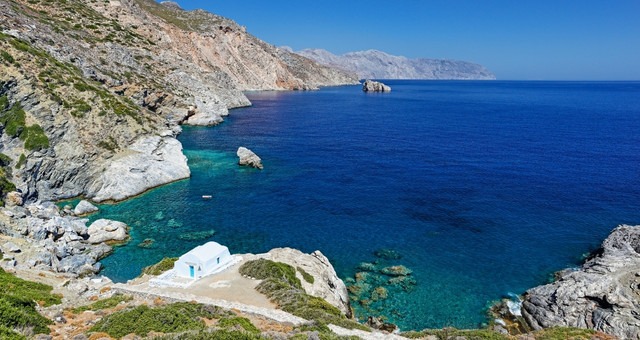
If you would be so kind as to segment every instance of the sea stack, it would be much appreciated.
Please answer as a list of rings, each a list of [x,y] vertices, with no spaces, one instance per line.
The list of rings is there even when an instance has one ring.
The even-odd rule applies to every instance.
[[[363,91],[366,92],[391,92],[391,87],[388,86],[380,82],[375,81],[371,80],[366,80],[363,85]]]
[[[247,148],[243,147],[239,147],[237,151],[237,155],[239,158],[239,165],[244,166],[248,166],[262,170],[263,166],[261,162],[261,158],[253,152]]]

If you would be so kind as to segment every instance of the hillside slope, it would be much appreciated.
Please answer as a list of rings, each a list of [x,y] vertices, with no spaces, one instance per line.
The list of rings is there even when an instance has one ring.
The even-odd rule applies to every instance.
[[[316,64],[308,59],[267,44],[252,36],[231,20],[201,10],[185,11],[173,4],[159,4],[152,0],[105,1],[101,0],[0,0],[0,99],[0,121],[3,131],[0,141],[0,153],[9,156],[1,177],[13,182],[28,201],[57,199],[82,195],[98,201],[125,199],[150,188],[190,176],[180,144],[174,137],[180,132],[179,124],[212,125],[220,123],[230,108],[250,105],[242,90],[306,90],[324,86],[357,83],[355,76]]]

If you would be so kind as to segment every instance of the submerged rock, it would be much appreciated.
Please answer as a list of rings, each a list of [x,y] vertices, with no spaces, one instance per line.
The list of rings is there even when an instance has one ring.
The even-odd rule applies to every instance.
[[[383,274],[391,276],[406,276],[411,274],[412,270],[402,265],[398,265],[396,266],[392,266],[383,268],[380,272]]]
[[[391,92],[391,87],[390,87],[386,85],[381,82],[379,82],[371,80],[366,80],[363,85],[363,91],[366,92]]]
[[[215,234],[215,230],[206,230],[204,231],[190,232],[179,235],[178,237],[180,240],[184,240],[193,241],[209,239],[211,237]]]
[[[144,248],[148,248],[152,247],[152,246],[155,242],[155,240],[151,238],[147,238],[137,245],[139,247]]]
[[[527,291],[522,304],[522,315],[531,328],[538,329],[553,327],[569,327],[588,328],[614,335],[622,339],[640,339],[640,318],[638,314],[640,307],[640,226],[623,225],[616,228],[602,244],[602,250],[576,271],[564,272],[563,276],[553,283],[536,287]]]
[[[402,258],[402,257],[399,252],[395,251],[396,250],[389,249],[383,248],[385,249],[379,249],[374,252],[374,256],[375,256],[382,259],[391,260],[397,260]]]
[[[74,209],[73,212],[76,216],[79,216],[89,214],[98,211],[99,209],[89,202],[85,200],[81,200]]]
[[[239,165],[244,166],[250,166],[262,170],[263,166],[260,158],[253,152],[247,148],[243,147],[239,147],[237,151],[237,155],[239,158]]]

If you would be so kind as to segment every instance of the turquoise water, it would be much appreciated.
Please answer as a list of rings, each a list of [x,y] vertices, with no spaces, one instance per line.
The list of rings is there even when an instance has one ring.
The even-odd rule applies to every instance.
[[[378,267],[401,264],[411,269],[415,285],[387,286],[388,277],[370,276],[366,278],[372,289],[383,284],[389,291],[389,297],[373,302],[368,291],[354,305],[359,316],[384,315],[404,329],[451,326],[475,327],[486,321],[486,306],[509,293],[522,293],[528,288],[546,282],[554,271],[579,263],[584,254],[594,249],[615,225],[640,223],[640,105],[640,83],[388,81],[394,91],[387,94],[364,94],[359,87],[328,88],[313,92],[273,92],[249,94],[253,107],[234,110],[225,123],[213,128],[185,128],[180,137],[192,171],[192,178],[155,189],[141,196],[116,205],[101,206],[101,213],[91,218],[115,218],[131,225],[132,240],[103,261],[104,274],[119,282],[136,277],[142,267],[156,262],[165,256],[177,256],[211,239],[228,246],[233,253],[263,252],[275,247],[291,246],[309,252],[318,249],[328,256],[343,279],[353,278],[361,262],[380,261]],[[235,151],[245,145],[263,158],[264,171],[238,167]],[[373,253],[383,247],[398,252],[399,259],[378,259]],[[150,247],[139,246],[146,239],[154,239]],[[202,201],[201,196],[211,194],[214,199]]]

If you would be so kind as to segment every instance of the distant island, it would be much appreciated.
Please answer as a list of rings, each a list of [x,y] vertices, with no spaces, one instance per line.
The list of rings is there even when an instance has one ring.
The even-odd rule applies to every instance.
[[[495,75],[482,65],[469,62],[444,59],[431,59],[423,58],[411,59],[401,56],[391,55],[381,51],[375,50],[352,52],[341,55],[336,55],[322,49],[305,49],[295,53],[313,60],[320,64],[355,73],[362,79],[368,78],[377,79],[429,79],[452,80],[496,80]]]

